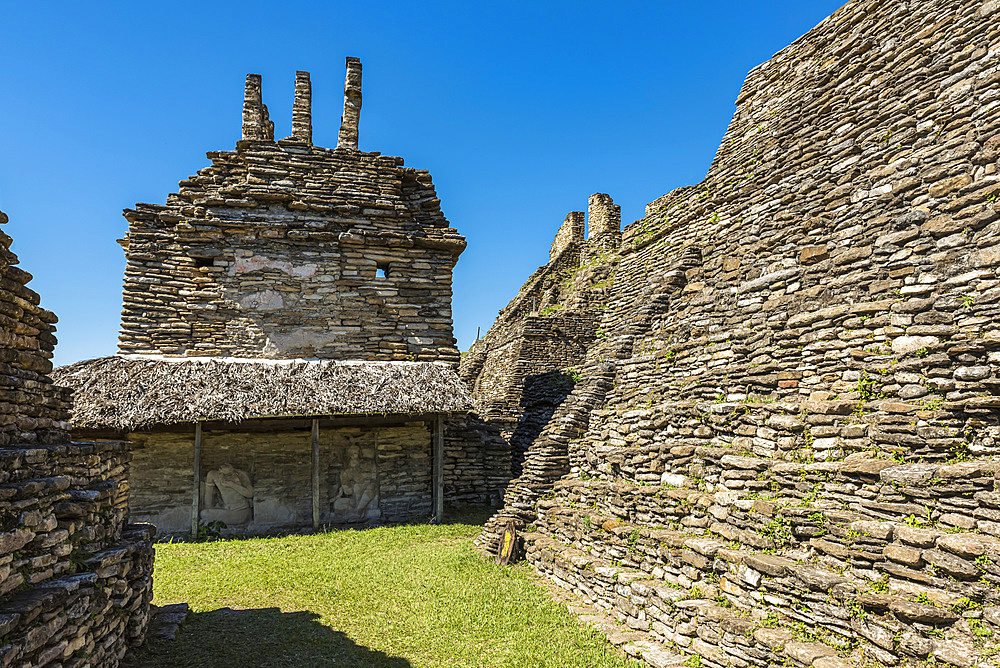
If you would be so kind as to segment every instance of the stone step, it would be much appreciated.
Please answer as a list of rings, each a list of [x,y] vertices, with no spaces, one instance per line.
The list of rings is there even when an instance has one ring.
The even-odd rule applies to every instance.
[[[594,597],[603,591],[603,604],[629,626],[653,632],[659,638],[684,647],[687,627],[677,630],[677,610],[694,606],[698,613],[733,618],[733,614],[714,610],[722,602],[754,616],[755,622],[770,617],[801,628],[801,636],[806,639],[818,629],[834,629],[831,644],[846,647],[852,638],[861,638],[867,653],[893,662],[897,651],[925,657],[943,647],[934,629],[947,628],[960,637],[969,620],[986,613],[1000,623],[1000,606],[994,605],[996,586],[978,581],[962,581],[953,577],[927,576],[907,568],[858,569],[836,561],[820,550],[795,550],[782,554],[767,554],[747,549],[733,549],[710,535],[641,527],[609,519],[599,530],[606,535],[579,549],[543,533],[552,517],[578,522],[590,511],[552,506],[541,513],[539,532],[532,535],[531,562],[551,562],[551,575],[560,585]],[[997,549],[991,538],[973,534],[938,534],[900,525],[900,537],[911,541],[935,539],[936,550],[966,551],[966,555]],[[606,545],[635,537],[636,546],[651,540],[660,545],[651,559],[613,559]],[[704,596],[707,603],[687,603]],[[727,624],[734,628],[743,623],[729,620]],[[883,529],[887,523],[867,523]],[[696,652],[703,657],[708,650],[703,647]],[[854,523],[861,530],[866,523]]]
[[[837,657],[837,651],[826,645],[810,642],[792,642],[796,637],[790,632],[780,633],[763,625],[753,609],[738,609],[722,595],[714,599],[692,597],[693,592],[678,588],[639,572],[631,572],[541,535],[534,535],[528,548],[529,557],[540,571],[560,585],[583,597],[630,631],[622,631],[622,626],[616,626],[620,633],[619,638],[630,638],[633,633],[649,633],[653,639],[647,642],[632,640],[625,647],[626,651],[654,666],[692,665],[686,657],[697,656],[702,666],[714,668],[731,665],[780,665],[790,660],[792,665],[813,666],[822,657],[830,667],[855,665]],[[747,554],[749,563],[774,571],[794,567],[794,561],[765,555],[754,555],[766,561],[752,561]]]

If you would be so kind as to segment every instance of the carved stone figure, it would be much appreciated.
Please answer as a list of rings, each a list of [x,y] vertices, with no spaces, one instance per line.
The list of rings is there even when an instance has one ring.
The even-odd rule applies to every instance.
[[[245,524],[253,518],[253,488],[249,475],[227,463],[207,474],[205,484],[205,509],[201,511],[200,516],[203,522],[221,521],[228,526]]]
[[[335,521],[354,522],[375,519],[380,516],[379,503],[374,461],[360,458],[358,448],[354,447],[348,449],[348,460],[341,472],[339,489],[333,500],[333,506]]]

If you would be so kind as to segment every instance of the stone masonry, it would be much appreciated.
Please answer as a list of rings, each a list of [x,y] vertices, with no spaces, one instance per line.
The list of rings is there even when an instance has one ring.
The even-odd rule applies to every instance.
[[[56,316],[39,306],[39,296],[25,286],[32,276],[15,266],[18,258],[9,250],[11,238],[0,232],[0,393],[3,401],[0,458],[0,665],[13,666],[116,667],[128,648],[140,644],[144,638],[152,593],[152,526],[126,524],[130,451],[124,443],[71,443],[68,430],[70,392],[53,384],[46,374],[50,373]],[[0,211],[0,224],[7,223],[7,216]]]
[[[524,523],[526,558],[542,573],[598,610],[609,635],[651,665],[841,667],[845,666],[1000,665],[1000,231],[1000,4],[994,0],[885,3],[854,0],[749,75],[737,99],[736,113],[704,182],[674,191],[647,205],[646,216],[625,228],[598,335],[577,367],[588,397],[570,395],[529,448],[523,471],[541,471],[533,486],[513,481],[500,514]],[[554,432],[571,410],[571,433],[555,448]],[[496,522],[489,523],[479,544],[494,547]]]
[[[550,248],[549,261],[551,264],[570,244],[578,244],[584,241],[585,237],[585,216],[584,212],[570,212],[566,217],[563,223],[560,227]]]
[[[466,240],[447,224],[428,171],[404,167],[402,159],[358,150],[358,126],[361,103],[361,63],[348,57],[344,115],[337,149],[315,147],[311,140],[311,87],[308,73],[297,72],[291,137],[274,141],[274,126],[262,101],[260,75],[247,75],[243,113],[243,136],[235,151],[208,152],[212,164],[183,182],[165,205],[141,204],[125,212],[130,228],[122,242],[127,258],[119,352],[125,354],[457,362],[459,357],[451,327],[451,273]]]
[[[514,480],[507,490],[506,510],[518,506],[517,512],[495,516],[488,528],[485,544],[492,548],[507,518],[523,519],[533,504],[516,500],[527,489],[525,499],[531,499],[532,490],[546,489],[563,474],[568,439],[586,424],[586,417],[603,391],[597,386],[576,387],[580,375],[574,367],[582,363],[594,341],[603,335],[600,320],[618,261],[617,248],[620,231],[608,227],[619,209],[607,194],[594,194],[590,199],[590,236],[585,235],[585,213],[569,212],[554,239],[548,264],[539,268],[505,309],[501,310],[492,329],[463,356],[459,374],[471,388],[478,416],[510,445],[510,473]],[[563,463],[555,465],[550,461],[523,468],[529,447],[546,452]]]

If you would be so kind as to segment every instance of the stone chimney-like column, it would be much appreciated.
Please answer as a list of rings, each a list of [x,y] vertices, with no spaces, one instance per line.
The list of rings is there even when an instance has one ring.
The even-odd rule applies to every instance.
[[[608,194],[596,193],[589,197],[588,206],[588,222],[589,226],[588,239],[592,239],[607,235],[619,235],[621,230],[621,213],[620,206],[614,204],[612,199]]]
[[[261,82],[261,74],[248,74],[246,78],[243,113],[242,139],[247,140],[274,140],[274,124],[269,119],[267,107],[262,103]]]
[[[312,144],[311,105],[311,83],[309,73],[304,71],[296,71],[295,90],[292,117],[292,128],[291,139]]]
[[[245,95],[243,106],[242,135],[243,140],[256,140],[263,139],[264,135],[262,106],[261,75],[257,74],[246,74]]]
[[[346,64],[347,72],[345,84],[344,109],[341,126],[338,138],[338,149],[358,150],[358,133],[359,119],[362,102],[361,82],[362,70],[360,59],[355,57],[346,57]]]

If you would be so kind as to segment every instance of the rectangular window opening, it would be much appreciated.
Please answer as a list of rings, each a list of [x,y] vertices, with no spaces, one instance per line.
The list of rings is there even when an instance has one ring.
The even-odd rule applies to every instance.
[[[384,279],[388,277],[389,269],[388,263],[378,263],[376,267],[375,276],[378,279]]]

